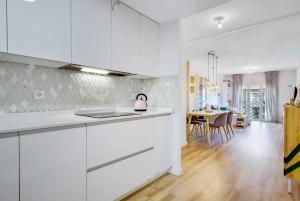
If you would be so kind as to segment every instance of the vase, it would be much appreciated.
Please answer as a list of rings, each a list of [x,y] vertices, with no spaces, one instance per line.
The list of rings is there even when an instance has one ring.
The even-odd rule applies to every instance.
[[[300,107],[300,85],[298,86],[297,87],[297,95],[294,102],[294,105]]]

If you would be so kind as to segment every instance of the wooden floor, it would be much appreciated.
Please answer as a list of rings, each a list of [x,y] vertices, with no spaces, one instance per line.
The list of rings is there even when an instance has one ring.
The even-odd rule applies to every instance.
[[[205,139],[197,138],[193,139],[192,143],[182,150],[182,160],[183,172],[182,176],[178,177],[168,174],[159,179],[137,192],[124,199],[130,201],[136,200],[141,201],[206,201],[291,201],[300,200],[300,183],[293,182],[293,195],[287,194],[287,180],[283,175],[283,130],[281,125],[261,122],[253,122],[251,126],[245,129],[235,130],[236,136],[229,142],[222,144],[217,134],[213,140],[213,145],[209,147]]]

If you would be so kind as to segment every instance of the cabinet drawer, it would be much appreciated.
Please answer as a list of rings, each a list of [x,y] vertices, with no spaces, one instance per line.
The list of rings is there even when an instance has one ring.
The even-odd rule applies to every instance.
[[[153,119],[142,119],[133,121],[121,122],[108,124],[89,126],[87,128],[87,167],[92,168],[118,159],[141,151],[149,148],[153,146],[153,138],[154,130],[150,127],[154,126],[152,125]]]
[[[115,200],[146,183],[148,179],[153,177],[150,172],[151,168],[150,166],[152,162],[153,156],[153,150],[146,152],[127,159],[113,164],[96,170],[88,173],[87,176],[87,201],[110,201]]]

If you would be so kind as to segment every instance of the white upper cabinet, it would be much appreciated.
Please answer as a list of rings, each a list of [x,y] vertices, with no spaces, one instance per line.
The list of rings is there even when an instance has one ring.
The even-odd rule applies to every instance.
[[[6,22],[6,0],[0,0],[0,52],[6,52],[7,50],[7,39]]]
[[[17,135],[16,137],[0,138],[0,193],[0,200],[3,201],[19,201],[19,141]]]
[[[72,63],[76,64],[89,66],[93,67],[110,68],[111,64],[111,0],[72,0]]]
[[[139,73],[139,13],[132,9],[121,3],[116,3],[116,1],[113,1],[112,22],[112,69],[119,71],[133,73]]]
[[[7,0],[8,30],[8,52],[10,53],[39,58],[65,62],[71,62],[71,5],[70,0],[37,0],[33,2],[21,0]]]
[[[140,74],[150,76],[158,76],[159,62],[159,24],[156,23],[150,19],[142,15],[140,15]]]

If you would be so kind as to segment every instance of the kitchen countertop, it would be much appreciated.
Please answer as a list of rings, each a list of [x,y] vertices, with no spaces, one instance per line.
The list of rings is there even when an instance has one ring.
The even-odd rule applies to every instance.
[[[126,121],[138,119],[149,118],[157,116],[167,115],[173,113],[172,109],[168,108],[151,108],[146,112],[140,112],[140,115],[127,116],[104,118],[100,119],[75,115],[76,111],[74,110],[61,111],[45,112],[23,113],[7,114],[0,114],[0,135],[3,134],[18,132],[30,132],[43,129],[47,129],[63,127],[74,126],[100,124],[110,123],[122,121]],[[122,112],[134,112],[134,110],[129,108],[114,108],[114,110]]]

